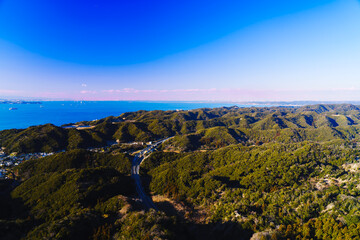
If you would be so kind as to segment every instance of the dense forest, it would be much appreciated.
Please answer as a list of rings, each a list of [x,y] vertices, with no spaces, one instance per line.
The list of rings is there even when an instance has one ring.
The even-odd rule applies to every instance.
[[[235,106],[212,109],[200,109],[184,111],[145,111],[131,112],[95,121],[68,124],[60,127],[49,124],[21,129],[4,130],[0,132],[0,145],[7,154],[17,155],[40,152],[53,152],[54,155],[25,161],[13,169],[14,178],[0,181],[0,239],[254,239],[360,239],[360,107],[348,104],[334,105],[288,107],[240,108]],[[149,142],[171,136],[175,136],[165,142],[142,163],[140,171],[143,185],[159,209],[145,211],[137,196],[131,176],[131,163],[135,153]]]

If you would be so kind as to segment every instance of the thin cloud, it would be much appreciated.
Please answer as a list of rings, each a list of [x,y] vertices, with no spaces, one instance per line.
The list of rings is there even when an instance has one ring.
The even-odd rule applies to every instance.
[[[83,90],[79,92],[82,94],[97,94],[97,91],[93,91]]]
[[[351,87],[349,88],[333,88],[332,91],[360,91],[360,89],[359,88]]]
[[[0,89],[0,93],[5,94],[11,94],[22,93],[23,91],[14,90],[4,89]]]
[[[162,89],[158,90],[150,89],[140,89],[142,90],[131,88],[126,88],[122,89],[116,89],[102,90],[103,93],[146,93],[167,93],[171,92],[182,93],[201,92],[213,92],[218,90],[216,88],[206,89]]]

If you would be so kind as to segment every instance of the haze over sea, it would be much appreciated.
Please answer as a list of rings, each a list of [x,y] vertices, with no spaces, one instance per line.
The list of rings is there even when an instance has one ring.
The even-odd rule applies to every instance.
[[[152,102],[130,101],[49,101],[45,101],[40,104],[0,104],[0,130],[16,128],[26,128],[31,126],[49,123],[59,126],[68,123],[73,123],[81,121],[87,121],[104,118],[110,116],[119,116],[121,113],[142,110],[174,110],[178,109],[187,110],[199,108],[210,108],[235,105],[234,103],[204,102]],[[236,105],[240,107],[245,107],[250,105]],[[9,110],[9,108],[17,108],[17,110]]]

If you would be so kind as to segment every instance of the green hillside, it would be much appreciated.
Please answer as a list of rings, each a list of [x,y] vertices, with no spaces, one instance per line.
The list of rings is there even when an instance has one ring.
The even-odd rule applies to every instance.
[[[55,152],[50,156],[27,160],[14,168],[10,179],[0,180],[0,228],[3,239],[216,239],[360,239],[360,107],[353,105],[320,104],[310,106],[249,108],[227,107],[212,109],[198,109],[186,111],[137,111],[95,121],[70,124],[60,127],[49,124],[22,129],[5,130],[0,132],[0,145],[7,154],[13,153]],[[137,151],[145,148],[147,142],[165,138],[174,136],[162,144],[142,162],[140,170],[141,180],[146,193],[151,196],[159,211],[146,211],[138,198],[134,184],[130,176],[132,160]]]

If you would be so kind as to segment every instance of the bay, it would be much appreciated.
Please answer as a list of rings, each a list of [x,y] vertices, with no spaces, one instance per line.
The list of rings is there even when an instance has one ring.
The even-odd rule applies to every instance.
[[[0,130],[16,128],[26,128],[30,126],[39,125],[49,123],[59,126],[69,123],[73,123],[81,121],[87,121],[104,118],[110,116],[118,116],[123,113],[141,110],[178,110],[176,109],[187,110],[201,108],[213,108],[225,106],[227,107],[236,105],[235,103],[203,102],[151,102],[129,101],[49,101],[45,101],[40,104],[0,104]],[[238,105],[236,106],[242,107],[255,106],[253,105]],[[16,108],[16,110],[8,110],[11,108]]]

